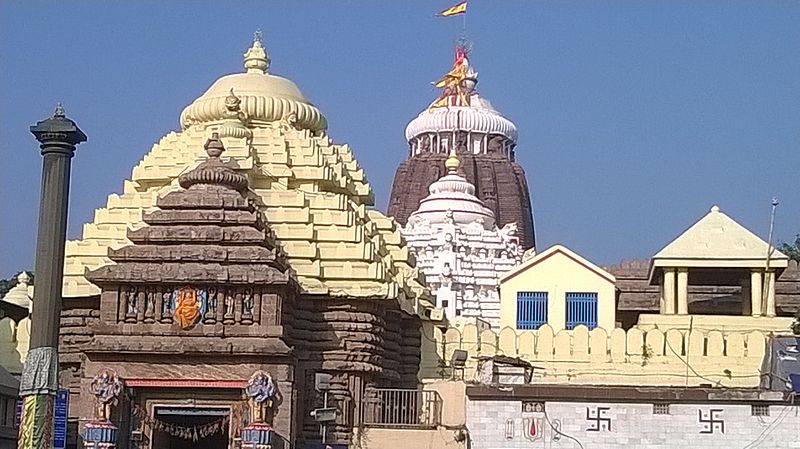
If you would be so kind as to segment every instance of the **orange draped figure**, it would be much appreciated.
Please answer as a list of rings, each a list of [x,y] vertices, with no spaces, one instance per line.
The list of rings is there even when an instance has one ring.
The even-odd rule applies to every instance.
[[[197,321],[200,314],[200,307],[195,289],[189,287],[185,287],[179,290],[176,301],[176,305],[174,313],[174,318],[177,324],[183,329],[190,329]]]

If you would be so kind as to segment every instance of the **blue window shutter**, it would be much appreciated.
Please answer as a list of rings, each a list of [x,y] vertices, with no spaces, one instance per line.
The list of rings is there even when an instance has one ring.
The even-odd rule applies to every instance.
[[[537,329],[547,322],[547,303],[548,297],[547,292],[517,292],[517,329]]]
[[[586,326],[590,329],[596,328],[598,320],[598,300],[596,292],[576,292],[576,293],[566,293],[566,329],[570,330],[581,324]]]

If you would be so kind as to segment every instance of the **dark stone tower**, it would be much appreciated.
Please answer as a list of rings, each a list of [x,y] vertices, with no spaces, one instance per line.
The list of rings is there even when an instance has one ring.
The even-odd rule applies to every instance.
[[[435,85],[443,89],[442,95],[406,127],[406,136],[409,146],[409,156],[397,169],[388,206],[388,213],[404,226],[413,211],[417,209],[420,200],[428,194],[428,186],[444,174],[444,162],[450,152],[455,151],[461,160],[463,174],[476,188],[476,195],[495,213],[498,227],[512,222],[517,224],[520,243],[525,249],[536,246],[531,201],[524,170],[515,160],[517,133],[515,125],[493,108],[489,101],[481,97],[475,89],[478,74],[470,67],[465,47],[457,46],[454,67]]]

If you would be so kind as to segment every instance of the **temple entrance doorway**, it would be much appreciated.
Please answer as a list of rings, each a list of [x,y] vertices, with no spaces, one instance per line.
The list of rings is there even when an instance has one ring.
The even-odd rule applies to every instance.
[[[155,421],[160,423],[159,428],[153,431],[151,449],[226,449],[230,448],[229,422],[230,408],[221,407],[155,406],[154,411]]]

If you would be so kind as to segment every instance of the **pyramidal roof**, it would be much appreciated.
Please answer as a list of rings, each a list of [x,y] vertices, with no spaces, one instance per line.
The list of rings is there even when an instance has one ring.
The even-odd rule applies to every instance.
[[[534,255],[525,260],[519,265],[502,276],[499,282],[503,283],[546,260],[557,255],[562,255],[585,268],[601,278],[613,284],[616,282],[616,278],[610,273],[561,244],[555,244],[542,252]]]
[[[660,251],[652,259],[654,267],[664,266],[685,267],[701,266],[706,267],[765,267],[769,244],[724,213],[715,204],[707,214]],[[770,266],[774,268],[785,268],[789,258],[773,247],[769,255]]]
[[[123,185],[122,194],[109,194],[106,207],[96,210],[94,220],[83,227],[82,239],[67,242],[64,275],[64,297],[97,295],[100,289],[85,278],[87,272],[112,263],[108,252],[130,245],[128,230],[144,227],[143,216],[154,209],[158,198],[180,189],[179,178],[207,160],[203,145],[215,131],[225,146],[225,163],[247,178],[247,194],[265,217],[297,278],[303,293],[356,298],[397,299],[408,312],[408,306],[418,312],[430,306],[430,292],[424,286],[395,221],[373,208],[373,192],[349,145],[333,144],[322,126],[314,126],[316,114],[305,115],[302,102],[279,101],[283,108],[280,115],[250,108],[248,100],[253,94],[252,76],[266,76],[261,73],[247,73],[247,77],[225,77],[226,96],[221,107],[216,103],[212,114],[193,114],[181,131],[167,133],[143,158]],[[266,82],[263,95],[272,95],[272,84]],[[249,64],[253,52],[249,51],[244,60]],[[244,99],[237,97],[240,88],[245,93]],[[263,66],[265,57],[255,61]]]

